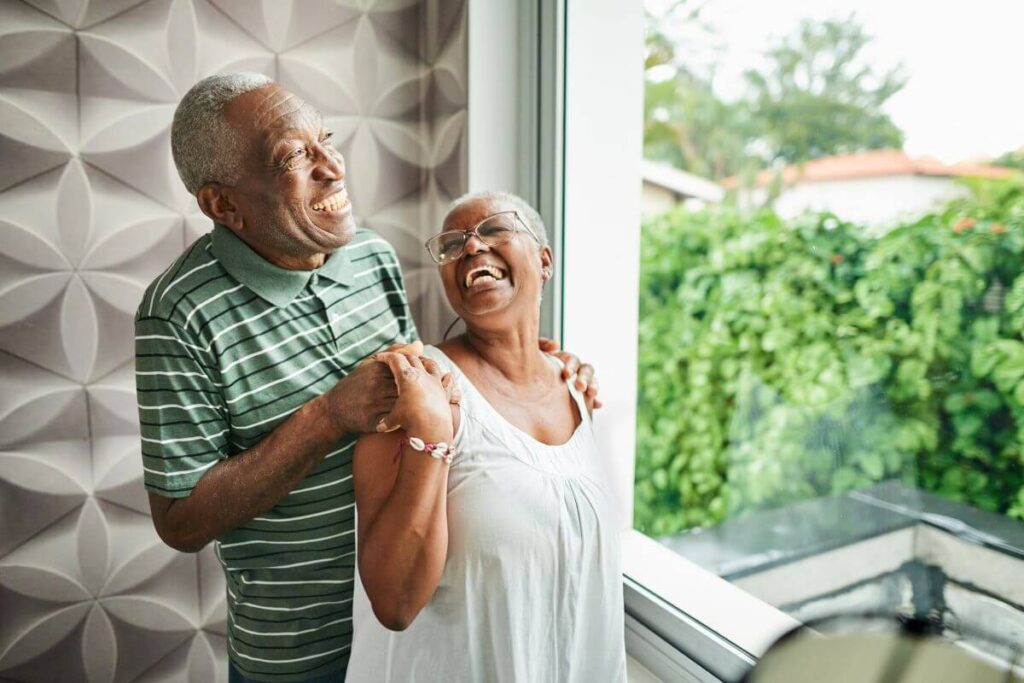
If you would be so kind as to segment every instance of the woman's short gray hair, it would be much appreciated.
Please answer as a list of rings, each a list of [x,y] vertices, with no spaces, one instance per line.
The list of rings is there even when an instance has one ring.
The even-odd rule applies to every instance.
[[[195,195],[204,184],[211,182],[234,184],[240,174],[241,156],[239,135],[223,116],[223,107],[235,97],[273,83],[270,78],[262,74],[250,72],[238,72],[210,76],[198,82],[185,94],[175,111],[171,131],[172,154],[178,173],[189,192]]]
[[[483,200],[510,205],[520,213],[530,230],[532,230],[542,246],[549,246],[547,232],[541,216],[527,201],[520,197],[511,193],[499,191],[479,191],[464,194],[453,201],[448,208],[449,214],[464,205],[477,200]]]

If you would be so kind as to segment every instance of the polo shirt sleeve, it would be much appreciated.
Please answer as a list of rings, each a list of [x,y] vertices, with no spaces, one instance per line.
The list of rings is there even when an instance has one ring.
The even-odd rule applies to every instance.
[[[400,320],[400,335],[407,344],[420,339],[409,304],[400,262],[393,248],[389,244],[382,256],[382,262],[389,266],[386,277],[391,281],[391,287],[398,292],[400,303],[393,301],[391,308],[394,315]]]
[[[229,454],[229,426],[218,374],[212,358],[202,345],[174,323],[158,318],[142,318],[136,319],[136,382],[145,488],[157,494],[169,497],[186,497],[208,469]]]
[[[401,314],[405,320],[403,328],[406,343],[410,343],[419,340],[420,338],[408,301],[403,282],[400,275],[399,283],[401,287],[403,303],[403,309]]]

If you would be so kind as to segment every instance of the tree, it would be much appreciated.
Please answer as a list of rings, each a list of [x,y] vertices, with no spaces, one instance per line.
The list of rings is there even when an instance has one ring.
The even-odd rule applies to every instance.
[[[726,102],[717,96],[712,87],[713,73],[702,73],[702,68],[679,59],[674,41],[663,31],[667,24],[685,24],[696,38],[706,41],[712,30],[700,21],[702,5],[689,0],[679,0],[657,15],[647,14],[645,73],[644,153],[646,158],[664,161],[684,170],[712,178],[721,178],[738,172],[746,158],[745,149],[747,134],[751,129],[743,106]]]
[[[995,165],[1012,168],[1024,171],[1024,147],[1022,147],[1015,151],[1008,152],[999,157],[993,162]]]
[[[766,150],[764,162],[779,160],[789,163],[861,150],[902,147],[903,133],[882,110],[883,104],[904,87],[906,80],[900,67],[881,71],[866,60],[862,51],[872,40],[852,14],[846,20],[827,20],[818,24],[804,19],[794,37],[779,42],[764,53],[769,64],[762,70],[750,69],[745,74],[751,93],[750,105],[756,113],[758,135]]]

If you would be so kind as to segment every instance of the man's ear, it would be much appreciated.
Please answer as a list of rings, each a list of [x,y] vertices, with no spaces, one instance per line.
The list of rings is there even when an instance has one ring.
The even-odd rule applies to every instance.
[[[244,227],[244,223],[238,208],[233,200],[231,188],[220,184],[211,182],[202,186],[196,194],[197,201],[201,211],[215,222],[224,225],[236,233],[240,233]]]

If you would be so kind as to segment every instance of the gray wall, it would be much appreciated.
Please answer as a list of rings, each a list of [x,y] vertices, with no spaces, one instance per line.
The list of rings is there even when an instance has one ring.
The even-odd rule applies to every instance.
[[[152,530],[142,483],[132,371],[132,315],[145,287],[187,244],[211,227],[180,185],[171,163],[167,133],[175,103],[194,81],[212,72],[244,69],[265,72],[321,108],[347,158],[354,209],[361,224],[378,229],[395,245],[403,261],[413,307],[424,338],[433,340],[450,320],[433,267],[423,260],[422,241],[438,226],[445,202],[465,189],[466,52],[464,3],[458,0],[1,0],[0,5],[0,390],[0,680],[223,680],[226,676],[223,581],[213,554],[183,555],[164,547]]]

